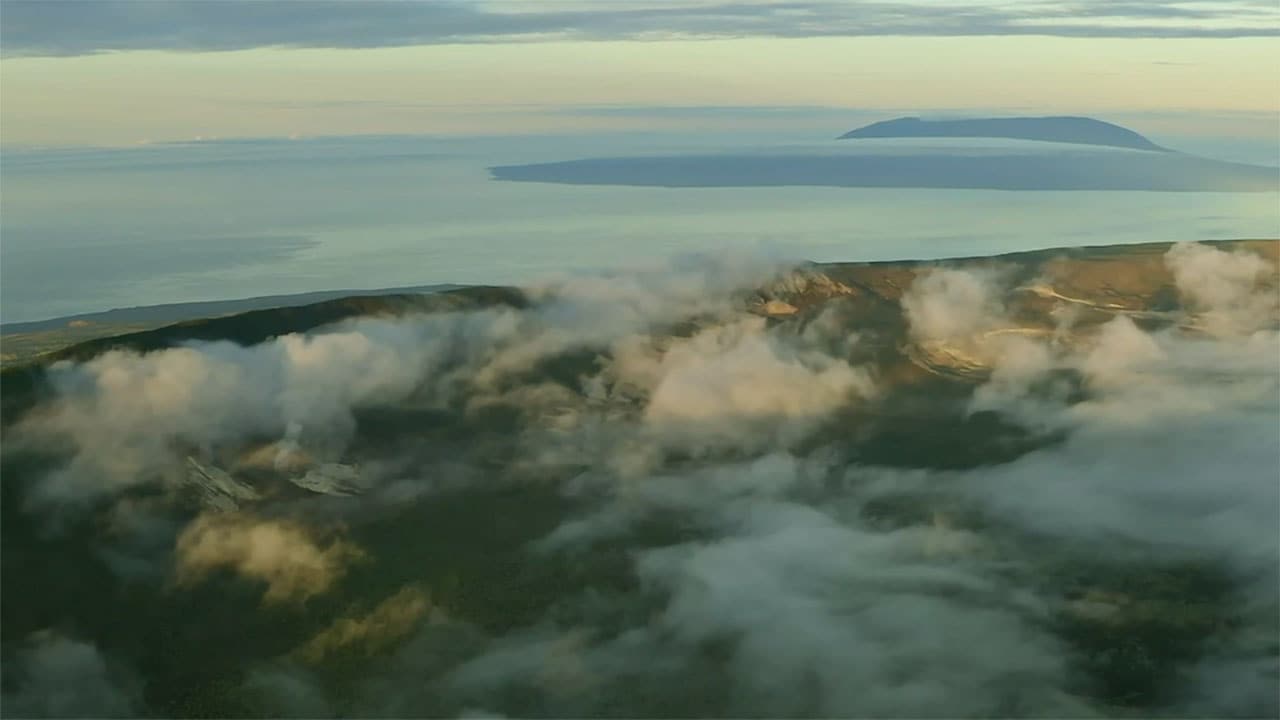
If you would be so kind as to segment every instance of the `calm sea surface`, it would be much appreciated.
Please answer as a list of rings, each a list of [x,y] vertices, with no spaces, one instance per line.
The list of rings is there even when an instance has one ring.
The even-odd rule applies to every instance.
[[[600,187],[490,181],[487,166],[637,153],[704,152],[800,142],[796,137],[612,135],[611,136],[444,139],[416,138],[355,138],[158,145],[118,150],[25,150],[4,152],[0,218],[0,320],[27,321],[118,307],[343,288],[369,288],[436,283],[521,283],[561,273],[653,263],[686,252],[757,253],[796,259],[839,261],[951,257],[1056,246],[1280,236],[1280,197],[1273,193],[1035,192],[790,187],[733,189]]]

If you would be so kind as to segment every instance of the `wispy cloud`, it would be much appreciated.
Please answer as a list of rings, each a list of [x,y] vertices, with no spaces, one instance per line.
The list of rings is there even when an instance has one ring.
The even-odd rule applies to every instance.
[[[994,35],[1046,35],[1084,37],[1217,37],[1280,35],[1280,10],[1274,3],[1231,0],[1202,2],[1140,0],[1116,3],[1099,1],[966,3],[947,0],[909,0],[881,2],[754,2],[750,0],[719,2],[536,3],[518,0],[482,3],[443,1],[371,2],[297,0],[284,2],[93,0],[5,0],[0,28],[0,47],[9,56],[61,56],[123,50],[217,51],[267,47],[370,48],[450,43],[533,41],[575,39],[689,39],[751,36],[788,37],[896,35],[937,36]]]

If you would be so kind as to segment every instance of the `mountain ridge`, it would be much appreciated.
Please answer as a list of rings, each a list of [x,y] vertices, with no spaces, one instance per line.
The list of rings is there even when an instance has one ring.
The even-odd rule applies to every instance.
[[[116,714],[149,717],[459,717],[475,706],[505,717],[730,717],[754,707],[775,716],[872,716],[1273,717],[1275,646],[1253,640],[1280,634],[1273,574],[1280,537],[1275,499],[1280,240],[1063,248],[945,261],[672,266],[634,280],[613,275],[530,288],[467,288],[439,293],[358,298],[224,316],[74,347],[38,364],[0,371],[0,580],[19,591],[4,596],[5,673],[20,683],[5,708],[33,706],[77,681],[129,697]],[[1258,677],[1240,704],[1240,682],[1186,699],[1187,676],[1236,677],[1243,667]],[[804,679],[817,671],[841,688],[888,687],[871,705]],[[781,677],[777,699],[742,691],[765,674]],[[48,673],[68,656],[96,674]],[[970,648],[993,647],[978,663]]]
[[[873,123],[850,131],[838,137],[839,140],[852,139],[912,138],[929,137],[975,137],[1029,140],[1123,148],[1159,152],[1176,152],[1151,141],[1137,132],[1112,123],[1081,116],[1006,117],[945,120],[926,120],[919,117],[909,116]]]

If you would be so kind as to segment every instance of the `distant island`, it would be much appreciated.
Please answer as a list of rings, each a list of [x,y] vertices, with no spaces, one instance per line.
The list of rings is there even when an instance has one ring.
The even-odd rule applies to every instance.
[[[1111,123],[1084,117],[1014,117],[937,121],[903,118],[875,123],[853,130],[816,148],[776,147],[744,147],[738,150],[658,156],[603,157],[488,168],[493,179],[502,181],[679,188],[808,186],[886,188],[977,189],[1027,191],[1273,192],[1280,190],[1280,168],[1203,158],[1162,147],[1135,132]],[[953,147],[940,143],[862,144],[842,141],[878,138],[922,139],[943,138],[996,138],[1030,141],[1013,147],[976,143]]]
[[[952,137],[1004,138],[1114,147],[1163,152],[1173,152],[1154,143],[1138,133],[1118,125],[1087,117],[1058,116],[1054,117],[1020,117],[941,120],[926,120],[916,117],[906,117],[873,123],[841,135],[837,139]]]

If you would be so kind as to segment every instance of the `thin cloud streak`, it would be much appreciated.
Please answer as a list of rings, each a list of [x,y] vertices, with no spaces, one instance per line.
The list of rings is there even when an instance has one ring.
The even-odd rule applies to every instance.
[[[439,44],[563,40],[652,40],[769,37],[1050,35],[1068,37],[1224,37],[1280,35],[1280,11],[1273,4],[1180,2],[940,4],[919,0],[899,2],[735,2],[682,4],[638,3],[585,5],[507,3],[419,2],[199,2],[184,0],[163,3],[132,0],[6,0],[0,29],[0,47],[6,56],[70,56],[132,50],[221,51],[266,47],[367,48]]]

